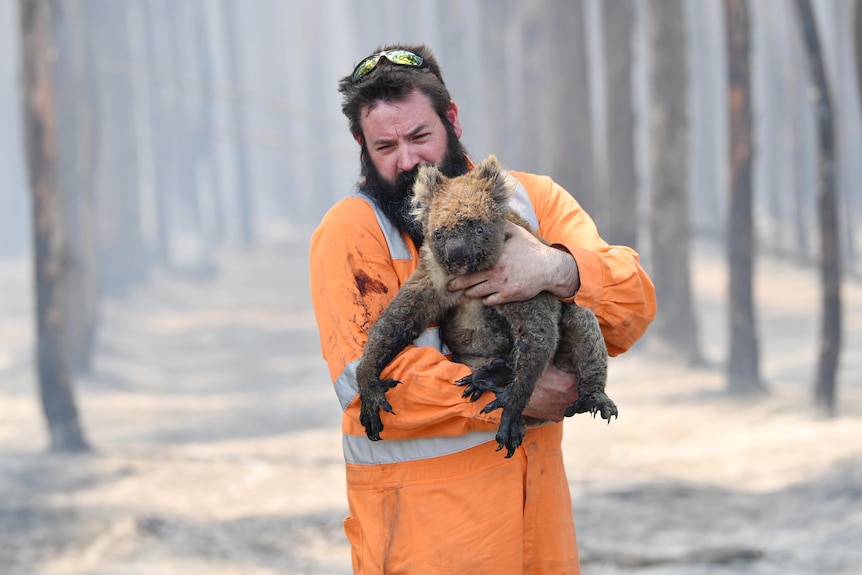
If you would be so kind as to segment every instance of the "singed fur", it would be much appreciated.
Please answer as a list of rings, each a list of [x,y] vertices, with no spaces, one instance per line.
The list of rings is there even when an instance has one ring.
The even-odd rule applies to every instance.
[[[400,381],[379,379],[383,368],[432,323],[440,323],[443,341],[453,353],[453,360],[469,365],[474,373],[456,383],[465,386],[464,396],[477,400],[485,391],[493,391],[497,397],[484,408],[485,413],[502,407],[501,421],[496,438],[500,449],[505,446],[509,458],[523,439],[526,427],[523,413],[537,381],[551,361],[562,370],[578,375],[579,399],[566,411],[566,416],[584,412],[599,413],[605,420],[617,415],[617,408],[604,391],[607,372],[607,351],[596,317],[590,309],[563,304],[546,291],[527,301],[486,307],[481,301],[447,289],[448,282],[456,276],[490,269],[496,264],[503,247],[507,219],[535,233],[508,205],[515,183],[493,155],[462,176],[447,179],[434,166],[421,168],[414,187],[414,213],[425,233],[418,266],[373,325],[356,373],[362,405],[360,419],[370,439],[379,440],[383,427],[378,410],[393,411],[384,393]]]

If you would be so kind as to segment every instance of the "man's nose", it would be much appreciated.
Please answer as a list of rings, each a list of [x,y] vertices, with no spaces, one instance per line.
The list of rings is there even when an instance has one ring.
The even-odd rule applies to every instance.
[[[399,147],[398,154],[398,163],[397,167],[400,172],[408,172],[414,169],[421,161],[418,154],[413,150],[411,146],[408,145]]]

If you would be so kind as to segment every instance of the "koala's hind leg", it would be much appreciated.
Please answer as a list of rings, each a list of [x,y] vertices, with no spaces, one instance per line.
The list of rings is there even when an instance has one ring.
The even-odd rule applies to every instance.
[[[579,413],[589,412],[594,416],[598,413],[604,419],[609,420],[618,416],[618,408],[605,392],[608,358],[607,349],[598,322],[592,310],[575,305],[565,305],[562,312],[561,327],[561,341],[555,357],[555,365],[560,369],[577,375],[579,399],[565,411],[567,417]]]
[[[506,458],[511,457],[518,446],[522,443],[526,430],[526,424],[523,413],[538,380],[550,363],[558,342],[558,329],[554,313],[542,313],[539,303],[531,308],[533,299],[523,307],[523,312],[510,315],[513,342],[509,364],[512,368],[512,382],[504,389],[482,411],[488,413],[502,407],[501,420],[496,437],[498,449],[507,448]],[[514,307],[519,304],[507,304]]]

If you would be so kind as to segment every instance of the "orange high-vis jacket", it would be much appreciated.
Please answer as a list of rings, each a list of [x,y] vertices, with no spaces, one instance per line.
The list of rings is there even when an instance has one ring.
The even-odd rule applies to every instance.
[[[456,572],[535,573],[553,572],[578,573],[568,486],[560,452],[562,424],[550,424],[529,429],[523,445],[511,460],[494,450],[499,413],[480,413],[493,396],[472,403],[453,382],[470,373],[467,367],[450,361],[433,325],[385,368],[381,376],[403,382],[386,393],[395,414],[381,413],[384,429],[378,442],[369,441],[360,422],[355,370],[373,323],[418,264],[418,250],[409,237],[397,231],[368,198],[356,193],[331,207],[312,237],[310,252],[311,291],[323,355],[343,410],[342,429],[351,517],[344,523],[353,548],[354,569],[358,573],[400,572],[435,573],[429,569],[407,569],[408,564],[451,566]],[[654,288],[633,249],[606,244],[576,200],[548,177],[510,171],[520,184],[512,206],[555,246],[570,252],[578,263],[581,286],[573,301],[595,311],[611,356],[627,350],[644,332],[656,313]],[[419,541],[442,539],[453,526],[430,523],[426,516],[460,517],[471,508],[478,523],[486,521],[469,498],[476,498],[493,508],[496,500],[512,497],[519,492],[531,503],[514,504],[525,522],[530,509],[543,509],[541,522],[536,516],[511,532],[508,538],[498,534],[494,542],[481,540],[488,528],[486,524],[473,534],[487,551],[447,548],[445,558],[422,555],[416,547]],[[446,488],[446,479],[464,476],[489,474],[479,493]],[[427,494],[413,503],[404,486],[414,485],[422,475],[438,487],[438,498]],[[495,570],[475,564],[477,554],[487,560],[523,561],[515,570]],[[393,543],[400,538],[413,542],[401,557]],[[535,542],[536,538],[559,550],[559,556]],[[555,534],[541,532],[550,524],[563,529]],[[432,544],[427,553],[440,553]],[[548,521],[551,510],[559,516]]]

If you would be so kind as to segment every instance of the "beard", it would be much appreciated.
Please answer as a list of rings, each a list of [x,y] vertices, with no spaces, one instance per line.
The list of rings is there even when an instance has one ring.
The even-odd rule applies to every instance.
[[[419,166],[410,171],[398,174],[394,182],[390,182],[382,176],[368,156],[366,145],[363,144],[361,153],[362,175],[366,181],[360,187],[363,192],[374,200],[378,207],[401,232],[409,235],[418,248],[422,245],[424,237],[422,226],[411,214],[412,209],[413,187],[418,174]],[[442,174],[450,178],[465,174],[469,169],[466,150],[457,137],[451,124],[445,121],[447,136],[447,150],[438,167]]]

